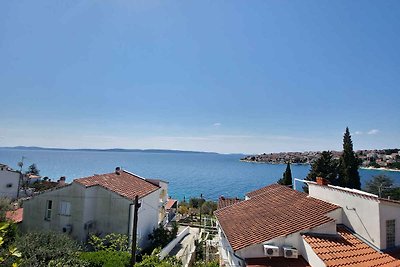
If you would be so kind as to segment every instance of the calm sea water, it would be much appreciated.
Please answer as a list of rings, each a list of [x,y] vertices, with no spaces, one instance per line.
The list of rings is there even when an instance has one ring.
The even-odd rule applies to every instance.
[[[66,176],[68,181],[78,178],[97,174],[113,172],[116,166],[121,166],[125,169],[147,178],[159,178],[169,181],[169,193],[174,198],[182,199],[202,194],[207,199],[217,199],[220,195],[236,197],[243,197],[245,193],[250,191],[275,182],[281,177],[287,165],[277,165],[240,162],[241,155],[198,154],[125,152],[92,152],[33,150],[20,150],[0,149],[0,162],[17,169],[17,163],[25,156],[24,165],[25,170],[32,162],[37,165],[41,175],[56,180],[61,176]],[[393,178],[400,185],[400,172],[394,172],[371,170],[359,170],[363,184],[374,175],[384,174]],[[293,177],[304,178],[309,170],[309,165],[291,165]]]

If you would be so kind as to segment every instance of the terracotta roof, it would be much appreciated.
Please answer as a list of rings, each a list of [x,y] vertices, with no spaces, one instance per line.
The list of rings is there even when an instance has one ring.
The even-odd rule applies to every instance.
[[[99,186],[103,187],[124,197],[133,200],[137,194],[141,198],[161,188],[149,182],[144,179],[133,174],[125,171],[120,171],[119,174],[115,173],[115,172],[107,174],[96,175],[84,178],[76,179],[73,181],[86,187]]]
[[[333,221],[333,219],[326,216],[326,214],[341,207],[310,197],[304,193],[296,191],[285,186],[274,184],[263,188],[262,193],[256,195],[248,199],[216,211],[215,214],[233,250],[235,251],[254,244],[258,244],[272,239],[278,237],[313,228],[320,225]]]
[[[16,223],[18,223],[22,222],[23,218],[23,208],[19,208],[19,209],[11,211],[7,211],[6,213],[6,217],[7,219],[12,221]]]
[[[239,199],[240,198],[226,198],[222,196],[220,198],[219,196],[218,203],[218,209],[224,208],[228,206],[230,206],[243,200]]]
[[[246,259],[246,266],[249,267],[310,267],[310,266],[305,259],[301,256],[298,257],[300,258],[294,259],[287,258],[281,257],[274,257],[254,258]]]
[[[177,204],[177,200],[171,199],[169,199],[165,207],[166,210],[170,210],[173,206],[176,202]]]
[[[321,260],[323,260],[327,267],[352,266],[364,266],[368,267],[379,266],[400,266],[400,260],[397,259],[385,253],[381,253],[375,250],[362,241],[346,228],[343,226],[337,226],[338,236],[311,234],[304,234],[303,237],[306,242],[310,245],[313,250]]]

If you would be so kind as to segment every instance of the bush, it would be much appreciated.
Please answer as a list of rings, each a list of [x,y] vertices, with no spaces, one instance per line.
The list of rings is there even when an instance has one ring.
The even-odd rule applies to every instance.
[[[128,236],[123,234],[111,233],[102,238],[95,235],[91,235],[88,242],[91,247],[92,247],[94,251],[124,251],[128,252],[129,250],[128,240]]]
[[[130,258],[131,256],[130,254],[126,252],[108,251],[98,251],[94,252],[81,252],[78,258],[89,264],[86,266],[93,267],[120,267],[129,266],[130,262]]]
[[[45,266],[54,261],[62,262],[72,258],[76,258],[77,253],[80,249],[79,244],[67,235],[53,232],[32,232],[17,238],[16,243],[17,248],[22,254],[22,266]]]

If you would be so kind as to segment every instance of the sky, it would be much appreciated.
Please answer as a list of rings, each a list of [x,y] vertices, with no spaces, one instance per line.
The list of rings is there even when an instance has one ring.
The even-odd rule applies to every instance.
[[[400,1],[137,1],[125,0],[103,1],[98,0],[38,1],[15,1],[0,1],[0,147],[17,145],[72,148],[150,148],[210,151],[225,153],[255,153],[289,151],[340,150],[346,125],[350,129],[355,149],[399,148],[400,134]]]

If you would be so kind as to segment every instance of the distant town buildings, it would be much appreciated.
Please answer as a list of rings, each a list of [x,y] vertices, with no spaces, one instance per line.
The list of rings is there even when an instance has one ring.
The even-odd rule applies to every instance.
[[[378,168],[382,167],[387,168],[400,169],[400,149],[387,149],[383,150],[359,150],[355,152],[360,161],[360,165],[363,167],[371,167]],[[243,161],[266,163],[275,164],[284,164],[288,162],[295,164],[310,164],[316,159],[320,156],[321,152],[314,152],[311,151],[307,152],[291,152],[269,153],[265,153],[257,155],[252,155],[242,158]],[[341,152],[337,151],[332,151],[333,157],[335,159],[339,159]]]

